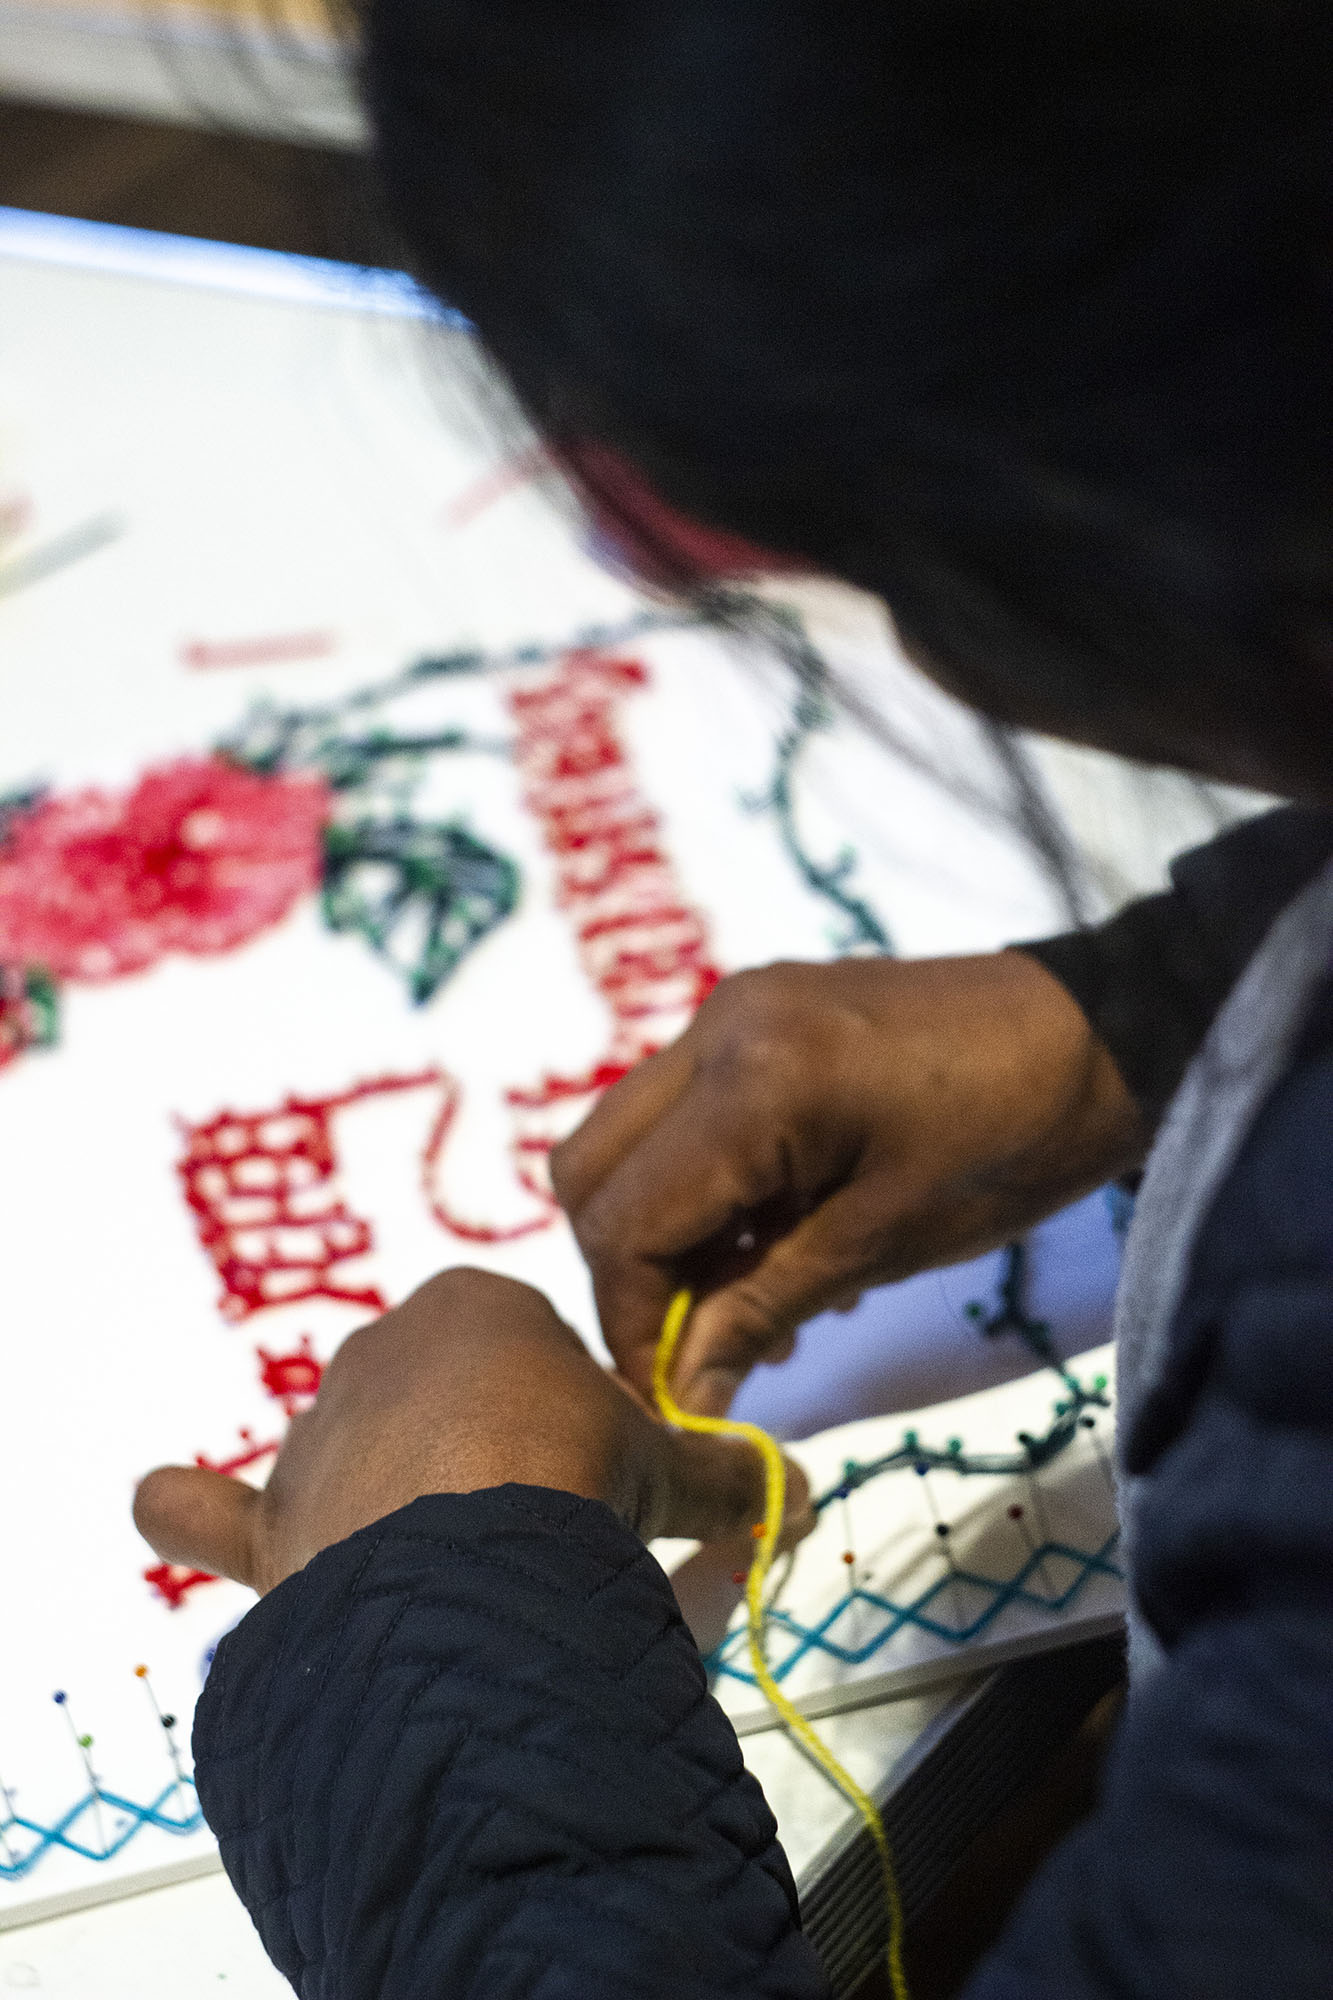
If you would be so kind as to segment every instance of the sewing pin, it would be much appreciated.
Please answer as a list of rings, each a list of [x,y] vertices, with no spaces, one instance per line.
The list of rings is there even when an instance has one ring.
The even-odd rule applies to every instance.
[[[1027,1522],[1025,1510],[1021,1504],[1014,1502],[1007,1509],[1008,1517],[1017,1527],[1029,1557],[1035,1564],[1037,1573],[1040,1577],[1048,1599],[1051,1595],[1050,1583],[1044,1568],[1044,1560]]]
[[[960,1574],[954,1557],[950,1538],[952,1531],[950,1524],[938,1520],[935,1527],[935,1533],[949,1572],[952,1586],[959,1586],[961,1582]],[[954,1594],[955,1615],[961,1617],[959,1609],[959,1592],[955,1587]],[[964,1635],[960,1624],[954,1635],[960,1641]]]
[[[1051,1544],[1054,1539],[1050,1523],[1045,1509],[1043,1496],[1036,1475],[1036,1467],[1033,1458],[1034,1440],[1029,1432],[1018,1432],[1018,1440],[1028,1456],[1028,1463],[1023,1475],[1026,1480],[1033,1513],[1043,1544]]]
[[[16,1816],[14,1810],[13,1795],[4,1780],[0,1778],[0,1828],[0,1854],[3,1854],[4,1864],[11,1869],[17,1869],[17,1859],[8,1839],[9,1829],[14,1825]]]
[[[1085,1413],[1080,1419],[1080,1425],[1089,1435],[1089,1440],[1095,1453],[1112,1502],[1115,1503],[1117,1498],[1114,1472],[1108,1455],[1101,1437],[1095,1416]]]
[[[942,1518],[938,1508],[929,1479],[929,1466],[926,1462],[918,1460],[913,1468],[919,1479],[933,1525],[937,1531]]]
[[[90,1734],[81,1734],[78,1730],[69,1707],[67,1692],[58,1689],[52,1698],[64,1715],[83,1764],[90,1791],[98,1839],[105,1858],[108,1845],[102,1813],[102,1795],[90,1754],[94,1739]]]
[[[959,1581],[959,1573],[954,1558],[950,1540],[951,1526],[943,1520],[938,1508],[929,1478],[929,1465],[919,1460],[914,1467],[927,1501],[936,1540],[948,1568],[951,1580],[956,1585]],[[956,1592],[954,1606],[956,1616],[958,1612]]]
[[[1043,1544],[1051,1544],[1054,1539],[1049,1519],[1046,1513],[1043,1496],[1034,1470],[1029,1470],[1025,1476],[1033,1513]]]
[[[850,1502],[851,1492],[850,1477],[857,1469],[854,1461],[846,1461],[843,1468],[844,1481],[837,1491],[844,1533],[844,1547],[841,1558],[848,1570],[848,1581],[850,1589],[855,1590],[859,1581],[855,1542]]]
[[[174,1732],[177,1725],[177,1716],[162,1710],[153,1687],[148,1667],[142,1663],[134,1668],[135,1676],[144,1687],[163,1733],[174,1776],[176,1799],[182,1818],[187,1817],[187,1804],[184,1794],[184,1776],[179,1749]]]

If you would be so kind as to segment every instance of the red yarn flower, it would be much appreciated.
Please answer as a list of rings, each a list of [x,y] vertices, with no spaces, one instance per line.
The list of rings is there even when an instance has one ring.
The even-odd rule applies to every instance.
[[[315,775],[263,777],[216,758],[186,759],[150,771],[123,797],[96,790],[43,801],[15,818],[0,854],[0,963],[39,967],[58,979],[103,980],[138,971],[171,951],[206,954],[230,950],[282,918],[300,895],[319,884],[322,829],[330,807],[325,779]]]

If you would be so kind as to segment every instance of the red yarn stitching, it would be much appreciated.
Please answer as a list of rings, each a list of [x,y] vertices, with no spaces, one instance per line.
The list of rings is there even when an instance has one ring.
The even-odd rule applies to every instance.
[[[576,1111],[679,1032],[719,979],[703,918],[686,901],[662,842],[660,817],[640,793],[614,717],[618,700],[648,684],[641,663],[579,651],[509,698],[518,731],[514,756],[525,783],[524,798],[557,862],[556,902],[571,914],[584,969],[607,1003],[614,1024],[608,1051],[583,1074],[547,1074],[536,1085],[505,1091],[517,1124],[512,1149],[517,1183],[537,1204],[537,1212],[512,1226],[475,1222],[457,1214],[436,1189],[438,1170],[462,1099],[458,1082],[438,1066],[407,1076],[386,1076],[321,1099],[290,1097],[275,1111],[253,1114],[223,1113],[191,1130],[179,1172],[199,1235],[223,1281],[222,1314],[233,1322],[276,1306],[319,1296],[381,1312],[388,1306],[378,1288],[335,1282],[337,1267],[371,1252],[374,1232],[337,1194],[333,1113],[374,1094],[434,1085],[442,1097],[422,1154],[422,1192],[437,1222],[463,1240],[496,1245],[547,1227],[557,1212],[546,1167],[558,1117],[567,1128]],[[262,1382],[290,1417],[318,1388],[321,1370],[306,1335],[295,1353],[276,1357],[259,1348]],[[208,1575],[165,1564],[144,1573],[167,1602],[176,1604]],[[240,1451],[229,1459],[196,1461],[233,1474],[278,1451],[278,1442],[258,1443],[243,1429]]]
[[[205,1454],[196,1454],[194,1463],[201,1468],[232,1476],[277,1454],[283,1441],[281,1437],[265,1441],[257,1441],[249,1427],[239,1427],[238,1434],[241,1449],[224,1459],[214,1459]]]
[[[195,669],[210,669],[284,663],[326,656],[335,649],[336,639],[329,631],[309,631],[221,641],[192,640],[181,645],[180,658],[185,666]]]
[[[621,1078],[636,1062],[674,1038],[719,980],[704,920],[686,901],[661,837],[661,819],[640,792],[616,723],[614,710],[625,694],[645,688],[650,677],[642,663],[585,651],[571,653],[535,684],[513,690],[509,706],[519,728],[513,755],[525,783],[524,802],[541,824],[546,847],[557,860],[556,899],[572,917],[584,969],[607,1003],[614,1023],[611,1044],[601,1059],[582,1075],[546,1075],[538,1084],[504,1093],[518,1125],[512,1146],[516,1180],[538,1205],[537,1214],[507,1227],[474,1222],[459,1215],[436,1190],[436,1173],[460,1101],[457,1087],[450,1084],[423,1158],[423,1182],[432,1213],[445,1229],[469,1242],[508,1242],[547,1227],[557,1213],[546,1165],[549,1153],[579,1107]]]
[[[256,1350],[262,1387],[279,1403],[289,1421],[316,1398],[324,1367],[316,1356],[308,1334],[302,1336],[296,1348],[283,1355],[272,1355],[261,1347]],[[195,1589],[219,1579],[212,1573],[164,1562],[145,1569],[142,1574],[152,1590],[172,1609],[177,1609]],[[194,1464],[231,1476],[278,1453],[283,1440],[256,1441],[250,1428],[239,1429],[240,1450],[225,1459],[213,1459],[205,1454],[196,1454]]]
[[[273,1355],[260,1346],[256,1351],[260,1365],[260,1382],[268,1394],[278,1401],[289,1420],[315,1399],[322,1379],[323,1365],[314,1354],[310,1336],[305,1334],[296,1349],[282,1355]]]
[[[455,499],[445,506],[442,518],[446,527],[452,531],[457,531],[470,524],[495,503],[549,469],[551,461],[547,449],[539,444],[524,449],[469,483]]]
[[[313,774],[261,777],[217,758],[184,759],[148,772],[122,797],[95,790],[43,800],[15,817],[0,856],[0,962],[38,968],[56,979],[105,980],[146,968],[171,950],[204,955],[230,950],[284,917],[300,895],[318,886],[330,793],[325,779]]]
[[[509,704],[520,729],[514,756],[525,782],[525,803],[543,827],[546,847],[557,859],[557,902],[573,916],[585,970],[610,1007],[615,1026],[612,1046],[594,1074],[623,1070],[676,1035],[722,976],[711,958],[707,928],[701,915],[686,902],[673,866],[661,843],[661,819],[640,792],[613,718],[618,699],[649,684],[647,670],[639,662],[585,653],[570,654],[538,687],[515,689]],[[550,1078],[541,1088],[547,1102],[558,1083]]]
[[[177,1169],[200,1240],[222,1279],[221,1314],[233,1323],[272,1307],[320,1297],[382,1313],[388,1304],[376,1286],[340,1280],[339,1268],[369,1254],[373,1247],[373,1225],[352,1213],[336,1189],[337,1161],[331,1120],[335,1111],[370,1097],[442,1080],[433,1068],[415,1075],[374,1079],[339,1094],[317,1099],[289,1096],[278,1110],[249,1114],[226,1111],[193,1128],[186,1126],[187,1147]]]
[[[182,1565],[163,1562],[143,1570],[144,1579],[171,1610],[179,1609],[191,1591],[198,1587],[218,1580],[214,1574]]]
[[[27,493],[6,493],[0,496],[0,544],[16,538],[28,529],[33,519],[34,507],[32,496]]]

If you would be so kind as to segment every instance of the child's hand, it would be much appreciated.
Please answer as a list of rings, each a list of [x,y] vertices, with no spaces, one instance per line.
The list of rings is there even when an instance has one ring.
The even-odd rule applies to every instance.
[[[675,1289],[687,1283],[701,1299],[681,1346],[675,1391],[685,1406],[720,1414],[752,1364],[784,1358],[799,1323],[825,1308],[852,1302],[864,1287],[983,1253],[1140,1159],[1147,1143],[1137,1106],[1087,1019],[1065,988],[1031,956],[1011,950],[981,957],[775,966],[724,981],[677,1043],[633,1069],[553,1156],[554,1184],[591,1268],[604,1333],[623,1375],[646,1390],[662,1312]]]
[[[201,1468],[169,1467],[150,1473],[137,1490],[134,1519],[162,1558],[223,1574],[264,1593],[305,1564],[320,1550],[426,1493],[471,1491],[508,1482],[549,1486],[605,1501],[642,1536],[722,1537],[748,1528],[762,1513],[763,1469],[748,1444],[671,1432],[622,1384],[598,1365],[540,1292],[479,1270],[456,1269],[434,1278],[383,1319],[349,1337],[328,1368],[314,1408],[295,1420],[266,1487],[260,1492],[239,1481]],[[807,1483],[789,1466],[788,1535],[793,1539],[810,1524]]]

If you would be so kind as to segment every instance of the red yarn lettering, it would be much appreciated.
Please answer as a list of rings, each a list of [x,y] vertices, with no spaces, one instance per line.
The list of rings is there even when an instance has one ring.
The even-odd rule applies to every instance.
[[[703,917],[685,901],[675,870],[662,844],[660,818],[641,795],[615,723],[617,701],[649,684],[643,663],[590,653],[571,654],[537,686],[514,690],[510,705],[520,729],[514,755],[525,784],[524,801],[542,826],[546,847],[557,859],[557,902],[571,914],[587,975],[606,1000],[614,1022],[613,1042],[598,1071],[623,1071],[676,1035],[719,979]]]
[[[548,1226],[557,1212],[546,1171],[550,1149],[595,1097],[680,1032],[719,979],[703,918],[687,901],[663,844],[660,818],[641,793],[617,726],[616,705],[649,681],[640,662],[579,651],[510,696],[524,796],[556,861],[556,901],[571,917],[582,963],[612,1017],[610,1042],[601,1058],[580,1074],[553,1074],[504,1094],[515,1121],[512,1151],[516,1180],[535,1210],[512,1225],[474,1221],[457,1213],[438,1188],[442,1158],[462,1100],[458,1083],[440,1068],[377,1079],[324,1098],[289,1097],[274,1111],[244,1114],[228,1111],[190,1129],[179,1173],[201,1242],[222,1279],[221,1312],[234,1322],[271,1308],[320,1297],[382,1313],[388,1305],[378,1288],[348,1276],[346,1268],[373,1250],[372,1224],[352,1213],[338,1191],[333,1114],[377,1093],[435,1086],[441,1098],[422,1156],[423,1195],[438,1223],[462,1240],[498,1245]],[[321,1368],[306,1336],[295,1351],[281,1356],[257,1349],[261,1383],[290,1419],[318,1391]],[[243,1429],[238,1452],[220,1461],[199,1456],[196,1463],[233,1475],[278,1452],[280,1440],[260,1441]],[[164,1563],[144,1573],[158,1594],[174,1606],[208,1576]]]
[[[339,1194],[332,1118],[335,1111],[379,1093],[420,1087],[439,1078],[434,1070],[411,1076],[379,1078],[325,1099],[290,1097],[276,1110],[249,1115],[228,1111],[186,1131],[188,1147],[177,1169],[199,1238],[222,1280],[221,1315],[234,1322],[271,1307],[322,1297],[380,1313],[388,1303],[375,1285],[352,1282],[341,1275],[344,1266],[366,1256],[373,1248],[372,1224],[353,1214]]]
[[[557,862],[556,899],[571,916],[584,970],[607,1004],[613,1023],[611,1043],[601,1059],[582,1075],[549,1075],[533,1086],[506,1091],[506,1101],[517,1117],[513,1149],[516,1180],[538,1209],[521,1222],[501,1227],[460,1217],[437,1190],[438,1169],[458,1105],[458,1089],[450,1084],[423,1161],[426,1196],[440,1225],[466,1241],[507,1242],[548,1226],[557,1211],[550,1192],[547,1159],[554,1144],[592,1099],[680,1032],[719,979],[703,917],[687,903],[662,841],[661,819],[641,793],[615,721],[618,701],[649,684],[643,663],[584,651],[570,654],[536,683],[514,690],[509,705],[518,727],[514,756],[524,783],[524,801],[541,825],[546,846]]]

